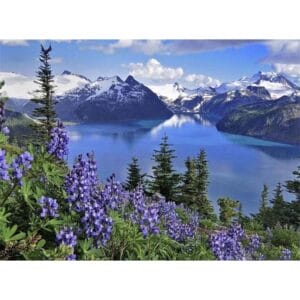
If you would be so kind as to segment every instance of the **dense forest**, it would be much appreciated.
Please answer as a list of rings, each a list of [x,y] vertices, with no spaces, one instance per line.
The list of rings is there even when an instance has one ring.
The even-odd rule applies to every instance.
[[[174,170],[173,163],[176,154],[167,136],[163,136],[160,144],[153,154],[152,174],[144,174],[140,167],[138,159],[134,157],[128,166],[128,175],[125,183],[118,182],[114,174],[104,182],[97,177],[97,165],[92,151],[78,156],[70,169],[64,159],[68,153],[68,136],[65,126],[57,117],[55,109],[56,102],[54,94],[53,76],[50,64],[51,45],[48,49],[41,46],[40,65],[37,74],[36,82],[39,86],[32,101],[35,106],[34,121],[24,121],[5,109],[5,95],[0,95],[0,259],[7,260],[300,260],[300,166],[294,173],[294,180],[278,183],[271,195],[269,187],[262,183],[261,201],[259,211],[249,216],[243,214],[241,203],[229,198],[218,198],[218,211],[215,210],[208,196],[209,170],[205,149],[199,149],[199,153],[195,153],[195,157],[187,157],[185,162],[186,170],[182,175]],[[284,189],[293,195],[294,200],[289,202],[284,200],[283,193]],[[1,82],[0,91],[5,83]]]

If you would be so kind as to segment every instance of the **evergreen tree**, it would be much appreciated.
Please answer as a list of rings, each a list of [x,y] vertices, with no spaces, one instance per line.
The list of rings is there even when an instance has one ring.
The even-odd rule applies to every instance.
[[[278,183],[274,191],[274,196],[272,200],[271,199],[272,207],[272,220],[270,220],[271,225],[274,226],[278,224],[282,225],[286,224],[287,214],[287,205],[283,198],[282,189],[281,183]]]
[[[35,82],[39,87],[35,92],[35,98],[31,100],[36,106],[33,112],[33,116],[37,119],[37,122],[32,126],[36,134],[37,142],[39,144],[44,144],[50,140],[50,134],[53,127],[55,126],[56,118],[55,106],[56,102],[54,99],[54,94],[53,77],[51,67],[49,62],[50,60],[51,44],[46,50],[41,44],[41,50],[39,60],[41,64],[37,72],[37,78]]]
[[[218,199],[219,211],[219,218],[222,223],[226,225],[229,225],[234,219],[239,217],[239,210],[238,212],[239,206],[239,201],[236,201],[231,199],[227,197],[228,198],[220,198]]]
[[[268,186],[264,184],[263,187],[263,189],[261,193],[261,202],[260,211],[265,211],[267,208],[269,203],[268,196],[269,192],[268,190]]]
[[[272,218],[272,210],[269,206],[269,193],[268,186],[264,184],[263,187],[261,194],[260,206],[258,214],[257,213],[254,217],[258,220],[256,221],[260,222],[266,229],[269,225],[270,221]]]
[[[298,201],[300,201],[300,166],[298,166],[298,170],[294,171],[293,174],[297,177],[293,180],[291,180],[287,181],[286,186],[289,193],[291,193],[295,194],[297,202]]]
[[[293,180],[291,180],[287,181],[286,186],[288,192],[293,194],[297,197],[294,201],[293,200],[289,206],[289,216],[288,214],[290,224],[296,226],[296,228],[300,228],[300,166],[299,166],[297,171],[292,172],[297,177]]]
[[[143,183],[143,178],[145,175],[146,174],[141,175],[141,170],[139,166],[138,159],[135,157],[133,157],[132,160],[133,161],[129,164],[127,169],[128,171],[127,179],[126,184],[126,189],[130,190],[134,190],[138,185],[142,185]]]
[[[199,154],[196,160],[196,173],[197,177],[196,184],[197,197],[196,202],[196,206],[202,216],[206,218],[211,218],[214,216],[214,212],[213,207],[211,203],[208,198],[208,188],[209,180],[208,164],[205,150],[201,149]]]
[[[178,194],[178,187],[180,180],[180,175],[176,173],[173,167],[173,159],[175,158],[174,154],[175,150],[171,149],[168,141],[168,137],[165,135],[162,139],[159,150],[154,150],[153,159],[155,161],[155,165],[152,168],[153,174],[152,178],[154,179],[150,183],[150,189],[152,193],[157,192],[164,196],[167,200],[171,200],[176,201]]]
[[[186,171],[184,175],[183,176],[182,197],[182,201],[188,205],[191,206],[195,206],[196,201],[198,193],[197,188],[197,181],[196,164],[195,160],[188,157],[186,161],[185,160]]]

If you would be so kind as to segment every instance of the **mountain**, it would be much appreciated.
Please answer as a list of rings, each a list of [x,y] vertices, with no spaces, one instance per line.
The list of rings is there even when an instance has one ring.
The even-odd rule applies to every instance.
[[[130,76],[124,81],[119,76],[107,77],[99,77],[94,82],[79,74],[75,74],[65,70],[62,74],[54,77],[55,94],[58,101],[57,108],[58,115],[61,119],[82,122],[89,122],[116,121],[143,118],[165,118],[171,116],[172,113],[156,94],[147,87],[140,83]],[[9,98],[6,104],[7,108],[13,111],[30,114],[35,106],[30,100],[32,97],[32,91],[36,90],[37,86],[34,82],[33,78],[14,73],[6,72],[0,72],[0,80],[5,80],[5,85],[3,90]]]
[[[156,94],[147,87],[134,79],[132,76],[128,76],[124,82],[119,76],[111,77],[100,77],[94,82],[85,85],[85,86],[74,89],[57,98],[59,102],[57,105],[58,114],[69,120],[77,120],[83,122],[123,121],[121,120],[166,118],[171,116],[172,113]]]
[[[289,80],[284,75],[274,72],[259,72],[250,77],[243,77],[238,80],[220,84],[221,85],[213,87],[207,86],[203,86],[196,89],[189,89],[184,87],[177,83],[161,85],[149,85],[149,88],[157,94],[167,105],[174,113],[190,113],[195,114],[202,113],[214,115],[220,118],[224,117],[227,113],[240,106],[257,103],[264,101],[275,100],[283,96],[291,96],[300,92],[300,88]]]
[[[33,107],[31,102],[30,104],[30,100],[33,96],[33,93],[38,87],[33,78],[19,74],[11,72],[0,72],[0,81],[4,80],[5,84],[3,88],[3,92],[5,92],[9,99],[6,104],[6,107],[11,110],[19,112],[24,112],[29,113]],[[55,95],[62,95],[71,90],[89,83],[91,81],[82,75],[74,74],[68,71],[64,71],[61,75],[54,76]]]
[[[245,90],[249,86],[265,88],[270,94],[272,99],[277,99],[284,95],[288,95],[292,94],[295,90],[299,90],[299,87],[287,79],[284,75],[274,72],[263,72],[259,71],[259,72],[255,74],[251,77],[243,77],[239,80],[221,84],[220,86],[215,89],[217,94],[221,94],[232,91],[239,90]]]
[[[214,89],[208,86],[206,87],[200,87],[196,89],[190,89],[186,88],[175,82],[174,84],[156,85],[149,85],[149,88],[157,94],[167,105],[174,113],[199,113],[201,110],[201,106],[207,101],[211,99],[214,94]]]
[[[230,133],[250,136],[263,139],[292,144],[300,144],[300,97],[295,95],[291,96],[283,96],[277,100],[266,102],[262,102],[254,104],[242,106],[232,111],[219,121],[216,126],[218,130]]]
[[[30,126],[30,125],[34,124],[34,120],[27,115],[18,112],[12,111],[5,109],[5,113],[6,119],[5,125],[8,126],[10,132],[9,135],[9,142],[16,141],[16,137],[19,145],[22,146],[29,142],[30,137],[33,135],[33,132]]]
[[[207,102],[202,105],[202,112],[219,116],[221,118],[235,109],[245,105],[255,104],[259,104],[263,102],[276,100],[284,96],[287,97],[291,97],[299,94],[300,88],[281,74],[273,72],[259,72],[251,77],[244,77],[236,81],[221,84],[220,86],[215,88],[215,95]]]

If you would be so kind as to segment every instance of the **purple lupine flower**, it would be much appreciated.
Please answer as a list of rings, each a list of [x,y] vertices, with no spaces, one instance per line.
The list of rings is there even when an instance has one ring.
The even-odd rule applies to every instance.
[[[129,218],[133,223],[138,224],[141,231],[144,237],[148,236],[150,234],[158,234],[161,230],[171,238],[179,242],[183,242],[188,238],[194,237],[199,223],[199,218],[197,214],[181,206],[180,208],[184,210],[188,218],[188,222],[184,223],[179,216],[176,210],[179,207],[173,202],[168,202],[163,199],[157,199],[160,201],[150,202],[146,198],[142,189],[140,188],[130,193],[129,201],[133,208],[133,211],[129,214]]]
[[[65,227],[59,231],[56,236],[56,241],[61,245],[72,247],[72,248],[76,246],[77,242],[77,237],[74,233],[72,229],[72,228]]]
[[[131,213],[129,217],[132,222],[139,225],[140,230],[144,237],[146,237],[151,234],[159,234],[159,225],[160,221],[159,214],[159,209],[155,203],[147,203],[143,190],[140,188],[130,193],[130,197],[129,201],[133,208],[133,212]]]
[[[6,135],[8,135],[10,132],[9,128],[6,126],[2,128],[1,132]]]
[[[114,210],[120,210],[129,200],[128,201],[129,196],[129,192],[124,189],[123,185],[119,182],[115,180],[115,176],[114,174],[108,178],[106,183],[100,195],[101,195],[101,200],[107,207],[108,208]]]
[[[79,155],[71,171],[67,176],[65,182],[65,188],[68,196],[67,200],[69,203],[71,208],[73,208],[79,212],[83,209],[83,205],[89,201],[93,196],[93,195],[97,189],[97,181],[95,181],[94,175],[90,171],[90,167],[89,162],[84,159],[81,154]]]
[[[67,256],[66,259],[66,260],[71,261],[75,261],[77,257],[76,258],[76,254],[71,254]]]
[[[48,143],[47,148],[48,153],[53,155],[57,158],[63,160],[64,156],[68,155],[68,148],[69,138],[67,134],[67,132],[62,122],[58,120],[57,124],[58,125],[51,130],[49,145]]]
[[[70,208],[76,211],[81,217],[81,229],[88,238],[93,238],[94,242],[97,247],[106,245],[106,244],[110,238],[112,231],[112,220],[108,215],[107,208],[111,206],[109,199],[113,198],[110,194],[100,193],[98,178],[96,172],[97,169],[93,154],[87,154],[87,161],[80,155],[73,167],[73,168],[66,178],[65,186],[68,196],[67,200],[70,204]]]
[[[146,206],[141,215],[139,223],[141,231],[144,237],[146,237],[150,234],[154,234],[155,235],[159,233],[159,209],[151,206],[152,205]]]
[[[6,161],[6,154],[5,150],[0,149],[0,179],[3,180],[8,181],[10,179],[8,171],[9,167]]]
[[[83,218],[82,216],[81,222],[85,233],[87,237],[93,238],[94,242],[95,242],[96,246],[101,246],[99,245],[105,246],[110,238],[112,231],[113,226],[112,219],[108,216],[104,206],[100,203],[95,200],[93,201],[89,201],[89,203],[86,203],[84,207]]]
[[[222,260],[245,260],[245,251],[243,247],[241,242],[244,237],[244,231],[239,224],[233,224],[226,230],[222,230],[215,233],[210,236],[209,241],[210,246],[213,253],[217,259]]]
[[[41,219],[42,218],[51,217],[58,217],[58,205],[57,200],[49,197],[44,197],[43,195],[38,201],[38,202],[41,206],[42,210],[40,214]]]
[[[291,260],[292,254],[291,250],[290,250],[286,248],[284,249],[283,249],[281,253],[280,260]]]
[[[12,161],[11,166],[13,170],[12,173],[13,178],[17,180],[18,181],[21,186],[22,184],[22,180],[21,180],[24,175],[24,172],[29,169],[31,168],[31,164],[33,160],[33,158],[30,153],[26,151],[27,152],[25,152],[18,156]]]
[[[249,242],[250,240],[249,247],[255,251],[256,250],[260,247],[260,238],[258,234],[255,234],[251,236],[250,235]]]
[[[248,244],[246,248],[245,247],[246,255],[248,260],[256,259],[256,258],[260,260],[260,254],[258,253],[258,249],[259,249],[261,244],[260,241],[260,236],[257,234],[253,234],[247,238],[248,240]]]
[[[178,206],[173,202],[168,202],[163,199],[159,201],[161,219],[164,225],[167,234],[173,239],[179,242],[183,242],[187,239],[195,236],[199,221],[199,216],[197,213],[193,212],[182,205]],[[177,208],[179,208],[184,211],[184,212],[188,218],[188,222],[184,223],[180,217],[177,212]]]
[[[258,260],[261,260],[259,261],[265,260],[265,256],[261,253],[259,253],[258,256]]]

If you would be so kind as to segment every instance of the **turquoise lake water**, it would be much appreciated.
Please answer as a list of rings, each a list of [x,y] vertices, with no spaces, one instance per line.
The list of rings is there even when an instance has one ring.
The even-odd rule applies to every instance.
[[[151,167],[153,163],[151,159],[154,149],[158,149],[162,136],[167,134],[177,157],[174,161],[175,168],[180,172],[184,172],[184,162],[187,156],[196,156],[201,147],[206,150],[209,165],[210,177],[209,196],[215,205],[219,197],[227,196],[242,202],[244,213],[254,212],[258,209],[260,196],[263,184],[267,184],[272,192],[278,182],[284,182],[293,177],[292,173],[300,163],[300,147],[260,140],[253,138],[223,133],[218,131],[213,124],[201,117],[196,118],[182,115],[175,115],[167,120],[148,120],[129,123],[115,124],[99,124],[77,125],[68,126],[70,138],[70,151],[68,159],[70,166],[78,154],[94,151],[97,161],[100,179],[104,180],[114,172],[121,182],[126,178],[128,164],[134,155],[138,158],[143,172],[151,173]],[[286,200],[290,200],[292,195],[285,193]]]

